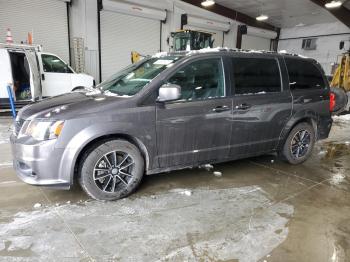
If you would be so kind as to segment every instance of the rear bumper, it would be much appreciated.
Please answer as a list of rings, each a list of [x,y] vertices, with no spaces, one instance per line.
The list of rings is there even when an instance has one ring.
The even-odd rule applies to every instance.
[[[45,141],[32,145],[21,144],[19,140],[13,134],[10,139],[13,158],[13,166],[19,178],[26,183],[39,186],[52,187],[60,189],[70,189],[70,177],[68,174],[67,178],[60,176],[60,165],[64,149],[55,148],[56,141],[54,140]]]
[[[320,140],[325,139],[329,137],[329,135],[332,125],[333,121],[331,117],[326,117],[328,118],[321,118],[318,124],[318,130],[317,139]]]

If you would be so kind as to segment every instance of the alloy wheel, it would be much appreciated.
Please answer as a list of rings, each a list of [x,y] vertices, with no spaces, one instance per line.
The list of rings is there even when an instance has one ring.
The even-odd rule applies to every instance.
[[[96,185],[99,189],[105,192],[109,193],[113,193],[127,187],[132,179],[134,166],[135,164],[133,158],[128,154],[124,152],[116,151],[111,152],[107,153],[100,158],[95,165],[93,172],[93,178]]]
[[[311,139],[311,134],[306,130],[301,130],[296,133],[291,141],[291,153],[294,159],[299,159],[305,156],[307,153],[310,147]]]

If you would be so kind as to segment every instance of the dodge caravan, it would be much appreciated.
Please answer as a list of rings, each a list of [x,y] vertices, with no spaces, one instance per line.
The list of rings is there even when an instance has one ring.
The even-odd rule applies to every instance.
[[[128,196],[136,189],[144,175],[196,166],[208,163],[215,163],[272,153],[276,153],[291,164],[300,164],[309,158],[316,141],[328,137],[332,123],[331,113],[334,103],[327,80],[320,65],[314,60],[288,54],[248,52],[220,49],[162,54],[142,60],[117,73],[97,86],[98,90],[91,92],[79,92],[57,96],[23,108],[18,115],[11,140],[15,171],[25,183],[67,189],[77,180],[85,192],[95,199],[113,200]]]

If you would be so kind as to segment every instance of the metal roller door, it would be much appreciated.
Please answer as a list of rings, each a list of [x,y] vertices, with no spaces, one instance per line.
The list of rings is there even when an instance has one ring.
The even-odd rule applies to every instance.
[[[275,39],[277,36],[277,32],[248,26],[247,29],[247,34],[243,35],[242,37],[242,41],[241,48],[244,49],[266,50],[270,50],[271,39]]]
[[[10,28],[13,36],[14,42],[19,43],[22,41],[26,41],[28,32],[33,32],[33,38],[34,44],[39,44],[43,46],[44,51],[56,54],[69,63],[69,46],[68,27],[67,6],[65,1],[53,0],[0,0],[0,34],[5,38],[7,28]]]
[[[256,36],[248,35],[243,35],[242,38],[242,43],[241,48],[244,49],[263,50],[270,50],[270,45],[271,39],[268,39]]]
[[[131,63],[131,51],[136,51],[144,55],[152,55],[160,50],[160,25],[161,21],[135,16],[123,14],[116,12],[102,10],[100,15],[101,41],[101,62],[102,80],[104,80],[121,69],[127,66]]]

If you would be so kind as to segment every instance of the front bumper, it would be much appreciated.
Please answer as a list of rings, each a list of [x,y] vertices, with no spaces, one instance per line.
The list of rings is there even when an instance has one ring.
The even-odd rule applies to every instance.
[[[50,140],[28,145],[28,144],[21,143],[23,138],[18,139],[15,135],[11,135],[10,141],[13,158],[13,166],[18,177],[27,184],[64,189],[70,189],[70,176],[64,177],[60,176],[60,171],[61,161],[65,149],[55,148],[56,140]]]

